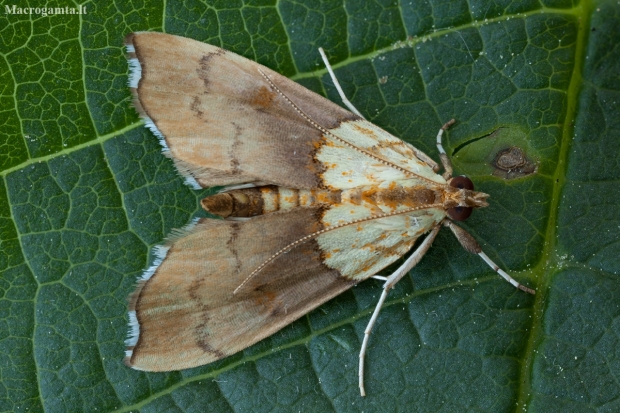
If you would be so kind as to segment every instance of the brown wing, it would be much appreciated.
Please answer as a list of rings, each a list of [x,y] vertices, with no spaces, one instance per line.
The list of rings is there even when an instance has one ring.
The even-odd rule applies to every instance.
[[[133,70],[130,81],[136,95],[136,107],[151,127],[165,142],[180,171],[194,177],[202,187],[261,181],[287,187],[311,189],[318,186],[320,179],[317,175],[319,167],[313,159],[321,138],[321,132],[302,117],[291,104],[272,88],[258,70],[263,71],[293,103],[323,128],[337,128],[343,121],[361,119],[337,105],[263,66],[223,49],[194,40],[161,33],[143,32],[130,34],[126,40]]]
[[[171,241],[165,258],[148,279],[142,281],[131,299],[130,314],[133,336],[128,341],[126,363],[136,369],[151,371],[165,371],[182,369],[209,363],[233,354],[270,335],[355,284],[323,264],[319,247],[315,240],[300,245],[264,268],[257,277],[252,278],[251,285],[233,296],[233,291],[245,280],[250,273],[277,251],[295,241],[322,228],[318,220],[318,210],[313,208],[298,208],[292,211],[272,213],[241,222],[204,219],[195,227]],[[287,229],[277,233],[278,228]]]

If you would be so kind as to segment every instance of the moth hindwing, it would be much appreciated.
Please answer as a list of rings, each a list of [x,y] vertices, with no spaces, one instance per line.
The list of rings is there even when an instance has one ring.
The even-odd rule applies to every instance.
[[[383,295],[368,327],[361,350],[364,354],[370,330],[389,289],[421,259],[442,225],[449,226],[467,250],[485,256],[473,237],[451,221],[466,218],[473,208],[486,206],[486,194],[474,191],[470,179],[451,176],[452,167],[441,145],[441,135],[450,122],[438,133],[438,146],[445,173],[437,175],[438,165],[427,155],[365,120],[265,67],[217,47],[177,36],[145,32],[131,34],[125,39],[131,68],[130,85],[138,112],[157,137],[187,183],[196,188],[226,186],[222,192],[202,200],[203,208],[225,219],[201,219],[174,234],[156,250],[157,260],[142,276],[129,302],[130,336],[127,341],[126,364],[139,370],[164,371],[183,369],[209,363],[235,353],[268,336],[357,283],[372,276],[404,255],[425,232],[430,234],[396,272],[387,278]],[[516,286],[531,292],[492,264],[496,270]],[[363,395],[363,364],[360,364],[360,389]]]

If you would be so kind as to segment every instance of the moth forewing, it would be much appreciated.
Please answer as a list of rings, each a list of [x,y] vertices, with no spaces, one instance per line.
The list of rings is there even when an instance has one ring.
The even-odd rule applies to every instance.
[[[159,251],[158,260],[144,273],[130,303],[130,333],[125,362],[133,368],[150,371],[176,370],[205,364],[231,355],[270,335],[360,281],[369,278],[404,255],[424,233],[428,233],[420,246],[385,283],[383,293],[365,333],[360,354],[360,390],[363,394],[363,358],[373,324],[390,289],[424,256],[442,225],[448,225],[461,241],[468,238],[450,220],[466,219],[472,208],[486,206],[486,195],[475,191],[468,178],[452,177],[450,162],[440,142],[449,121],[436,137],[445,174],[437,175],[438,166],[430,157],[369,122],[263,66],[215,46],[167,34],[131,33],[126,39],[131,71],[129,82],[139,114],[160,139],[165,151],[192,187],[227,186],[224,191],[202,200],[202,206],[225,220],[199,219],[193,226],[176,232]],[[481,252],[472,248],[502,276],[507,276]]]

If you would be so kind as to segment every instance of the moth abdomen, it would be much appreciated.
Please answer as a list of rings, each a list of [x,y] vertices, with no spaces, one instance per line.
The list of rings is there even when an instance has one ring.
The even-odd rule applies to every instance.
[[[256,187],[232,190],[228,192],[219,193],[205,198],[201,200],[201,205],[206,211],[223,218],[234,217],[250,217],[263,214],[264,208],[264,204],[261,191]]]
[[[224,218],[235,217],[251,217],[277,211],[290,210],[299,206],[329,205],[341,202],[340,191],[319,190],[311,190],[279,187],[274,185],[235,189],[204,198],[201,202],[202,207],[209,212]]]

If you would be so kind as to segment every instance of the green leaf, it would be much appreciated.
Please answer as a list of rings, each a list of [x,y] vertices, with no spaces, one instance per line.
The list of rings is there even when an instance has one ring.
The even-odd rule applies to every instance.
[[[260,411],[560,412],[620,411],[620,259],[620,162],[620,30],[620,7],[613,1],[556,0],[505,2],[488,0],[403,2],[375,0],[341,2],[274,0],[86,3],[86,14],[56,14],[35,9],[73,7],[55,0],[38,5],[2,2],[0,18],[0,372],[0,411]],[[422,262],[392,291],[374,329],[366,359],[366,398],[360,397],[357,385],[358,353],[365,327],[381,291],[381,282],[368,280],[248,350],[208,366],[172,373],[141,373],[122,364],[127,327],[126,300],[141,272],[153,261],[149,251],[170,233],[200,214],[198,201],[206,194],[188,189],[130,104],[123,36],[137,30],[164,31],[219,45],[270,67],[334,101],[340,102],[316,49],[324,47],[349,98],[368,119],[438,159],[434,141],[439,127],[452,117],[458,121],[444,141],[458,173],[467,173],[489,197],[490,207],[477,211],[465,225],[490,257],[524,284],[537,288],[535,298],[511,287],[475,256],[464,251],[448,230],[443,230]]]

